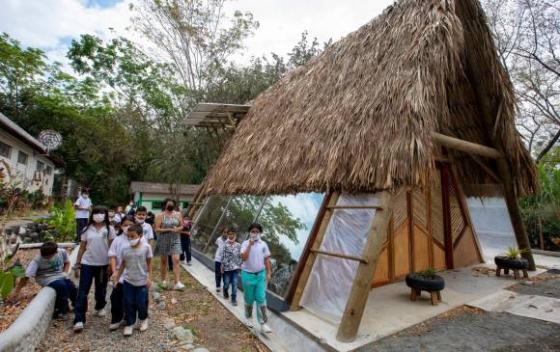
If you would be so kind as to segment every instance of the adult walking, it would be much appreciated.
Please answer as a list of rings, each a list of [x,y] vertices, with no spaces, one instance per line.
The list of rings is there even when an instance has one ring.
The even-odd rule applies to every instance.
[[[108,271],[109,261],[108,251],[112,240],[116,237],[114,229],[110,226],[109,221],[107,208],[103,207],[93,207],[86,230],[81,235],[81,240],[76,262],[75,270],[79,270],[80,275],[77,300],[76,300],[74,324],[74,331],[79,332],[83,330],[86,319],[86,314],[88,305],[87,298],[93,282],[95,285],[95,315],[102,317],[106,315],[105,309],[106,303],[106,293],[109,275]]]
[[[88,223],[88,219],[90,215],[90,212],[92,205],[91,199],[89,197],[89,192],[86,190],[82,190],[74,205],[76,212],[75,216],[76,220],[76,243],[79,243],[81,239],[81,235]]]
[[[160,275],[162,282],[162,286],[167,287],[167,257],[171,256],[173,264],[174,283],[174,289],[179,290],[184,289],[185,286],[180,282],[180,267],[179,262],[181,251],[182,253],[180,234],[183,228],[182,223],[182,217],[180,212],[175,211],[176,207],[176,202],[169,198],[164,200],[163,205],[163,211],[155,217],[155,231],[157,235],[156,246],[153,254],[160,257]]]
[[[254,302],[256,303],[257,319],[261,327],[261,331],[265,333],[271,333],[270,327],[266,324],[268,320],[266,301],[266,287],[271,278],[272,273],[270,259],[271,254],[267,244],[261,239],[262,231],[262,225],[254,223],[249,226],[250,239],[244,241],[241,246],[242,270],[242,282],[244,295],[246,324],[250,327],[254,327],[252,315]]]

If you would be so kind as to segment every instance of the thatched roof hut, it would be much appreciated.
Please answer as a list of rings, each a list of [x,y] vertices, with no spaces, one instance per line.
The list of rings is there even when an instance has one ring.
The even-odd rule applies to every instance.
[[[513,181],[520,194],[531,194],[535,189],[536,183],[533,163],[515,128],[516,101],[512,85],[500,62],[482,9],[477,0],[399,0],[375,19],[331,46],[307,64],[292,71],[272,87],[257,97],[208,177],[204,192],[224,194],[278,194],[315,191],[321,192],[334,191],[357,192],[394,188],[400,185],[424,185],[440,152],[433,143],[432,134],[436,132],[503,150],[513,173]],[[448,151],[456,162],[459,178],[465,183],[484,183],[488,176],[476,161],[461,153]],[[482,86],[487,93],[492,121],[484,120],[482,105],[476,95]],[[482,82],[473,76],[467,55],[474,57],[482,76]],[[497,169],[492,161],[483,161],[490,170]]]

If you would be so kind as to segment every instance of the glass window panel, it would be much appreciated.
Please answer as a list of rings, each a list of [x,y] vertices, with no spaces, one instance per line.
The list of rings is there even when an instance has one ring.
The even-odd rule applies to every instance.
[[[11,158],[11,146],[2,142],[0,142],[0,155],[9,159]]]
[[[195,248],[213,258],[214,253],[212,252],[210,246],[214,243],[210,243],[211,236],[216,236],[213,233],[216,226],[221,218],[230,198],[226,196],[214,195],[207,198],[204,205],[195,218],[193,230],[192,244]]]
[[[28,156],[28,155],[20,151],[19,150],[18,157],[18,163],[25,165],[27,164]]]
[[[263,238],[267,243],[271,252],[271,261],[273,268],[272,279],[267,289],[281,296],[286,294],[316,218],[325,195],[317,193],[302,193],[295,195],[272,196],[267,199],[257,221],[263,226],[264,234]]]

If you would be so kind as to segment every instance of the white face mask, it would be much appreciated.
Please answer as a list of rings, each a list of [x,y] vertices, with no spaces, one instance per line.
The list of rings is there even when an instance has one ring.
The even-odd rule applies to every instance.
[[[145,219],[141,219],[137,217],[136,218],[136,222],[139,224],[143,224],[145,221]]]
[[[93,221],[97,223],[100,223],[104,221],[105,219],[105,214],[94,214],[93,217]]]
[[[128,240],[131,247],[133,247],[137,245],[139,243],[140,239],[141,238],[136,238],[138,239],[130,239]]]
[[[258,233],[250,233],[250,239],[254,241],[258,241],[260,238],[260,234]]]
[[[121,227],[121,228],[123,231],[123,233],[127,233],[128,232],[129,226],[124,226],[126,227]]]
[[[85,200],[86,199],[90,196],[87,194],[82,194],[82,196]]]

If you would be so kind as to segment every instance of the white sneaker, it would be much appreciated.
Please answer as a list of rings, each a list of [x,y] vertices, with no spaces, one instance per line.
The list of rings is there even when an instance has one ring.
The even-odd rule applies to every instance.
[[[254,323],[252,318],[246,318],[245,321],[245,325],[250,328],[253,328],[254,327]]]
[[[84,323],[82,322],[78,322],[74,324],[73,331],[76,333],[81,332],[84,328]]]
[[[121,321],[116,323],[110,324],[109,330],[112,331],[119,329],[121,326],[125,326],[126,325],[126,321],[124,320]]]
[[[264,333],[271,333],[272,331],[270,327],[266,324],[261,324],[261,331]]]
[[[99,317],[104,317],[106,316],[106,312],[105,308],[103,308],[99,310],[95,310],[95,315]]]
[[[185,287],[185,285],[180,282],[179,282],[175,284],[174,289],[177,290],[183,290]]]
[[[126,336],[131,336],[133,333],[133,326],[126,326],[124,329],[123,335]]]
[[[142,331],[146,331],[147,330],[149,326],[148,323],[148,319],[145,319],[140,321],[140,325],[139,329],[142,333]]]

